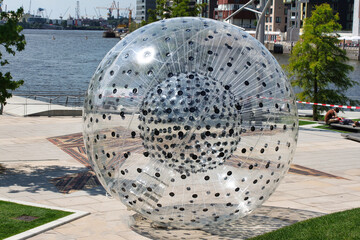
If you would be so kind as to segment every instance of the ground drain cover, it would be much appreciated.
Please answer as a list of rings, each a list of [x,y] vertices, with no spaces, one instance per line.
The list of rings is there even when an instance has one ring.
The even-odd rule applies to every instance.
[[[32,216],[23,215],[15,218],[16,220],[20,220],[28,222],[30,222],[34,220],[38,219],[38,217]]]

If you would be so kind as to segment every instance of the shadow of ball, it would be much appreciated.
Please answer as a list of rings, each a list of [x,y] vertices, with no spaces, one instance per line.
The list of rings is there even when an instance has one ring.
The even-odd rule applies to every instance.
[[[84,105],[84,139],[89,159],[101,183],[108,192],[127,206],[158,225],[180,228],[199,228],[232,221],[246,215],[262,204],[274,191],[289,168],[295,150],[298,132],[297,112],[295,98],[285,74],[273,56],[255,39],[235,26],[209,19],[195,18],[174,18],[156,22],[142,27],[121,40],[103,59],[91,80]]]

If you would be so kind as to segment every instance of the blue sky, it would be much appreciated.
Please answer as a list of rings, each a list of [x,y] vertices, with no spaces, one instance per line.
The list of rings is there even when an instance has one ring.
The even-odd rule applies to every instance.
[[[44,15],[49,15],[51,19],[59,19],[60,14],[62,17],[68,8],[68,10],[64,18],[68,18],[69,14],[72,16],[75,16],[75,12],[76,4],[77,0],[31,0],[31,14],[36,13],[38,8],[44,8],[46,11],[43,12]],[[95,9],[93,8],[100,7],[110,7],[113,1],[114,0],[79,0],[80,4],[80,15],[85,17],[86,13],[89,18],[96,17]],[[30,0],[4,0],[2,8],[5,9],[6,4],[8,10],[14,10],[22,6],[23,6],[25,13],[29,12]],[[126,8],[131,7],[133,10],[133,15],[135,14],[136,0],[116,0],[116,4],[118,1],[120,8]],[[107,13],[107,9],[100,9],[100,14],[105,17]],[[120,14],[126,14],[124,10],[120,10]],[[97,14],[99,14],[99,9],[97,9]],[[114,12],[115,17],[117,12]]]

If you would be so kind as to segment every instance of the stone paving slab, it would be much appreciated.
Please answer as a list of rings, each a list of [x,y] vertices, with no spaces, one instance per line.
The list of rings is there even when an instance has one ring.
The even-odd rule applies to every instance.
[[[107,197],[103,188],[98,187],[76,191],[68,194],[63,194],[48,180],[89,170],[46,139],[51,137],[82,132],[81,118],[63,117],[44,117],[24,118],[20,117],[0,116],[0,163],[7,168],[6,173],[0,174],[0,197],[22,200],[28,200],[35,203],[57,206],[65,206],[72,209],[91,212],[91,215],[33,237],[30,239],[157,239],[168,236],[172,239],[175,235],[181,239],[191,239],[195,236],[201,236],[204,232],[210,234],[208,239],[233,238],[237,233],[238,239],[247,238],[241,236],[245,231],[240,228],[235,228],[229,233],[222,228],[208,232],[187,231],[190,235],[173,230],[164,231],[147,227],[140,229],[129,225],[130,219],[135,213],[126,209],[119,201]],[[300,213],[303,211],[318,214],[330,213],[352,208],[360,207],[360,143],[342,138],[340,133],[301,127],[298,144],[293,163],[340,177],[336,178],[287,174],[277,190],[263,206],[270,209],[274,213],[281,213],[283,208]],[[250,225],[262,232],[274,230],[262,223],[269,213],[265,213],[261,216],[254,218]],[[24,148],[27,144],[38,144],[44,146],[41,157],[37,155],[38,148],[25,148],[29,155],[23,154]],[[134,221],[133,225],[140,226],[146,223]],[[30,159],[25,156],[36,156],[38,159]],[[250,232],[257,232],[253,228]],[[284,226],[278,223],[277,227]],[[290,218],[295,218],[293,213]]]

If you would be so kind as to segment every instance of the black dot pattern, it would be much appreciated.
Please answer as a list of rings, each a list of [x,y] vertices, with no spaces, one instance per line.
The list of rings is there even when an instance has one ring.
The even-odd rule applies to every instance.
[[[269,198],[289,168],[295,151],[298,134],[297,112],[294,95],[284,72],[271,54],[257,41],[245,32],[223,22],[199,18],[174,18],[149,24],[131,33],[117,44],[103,59],[90,82],[84,105],[84,141],[91,166],[105,189],[124,204],[157,224],[181,228],[199,228],[213,224],[231,221],[246,215]]]
[[[195,173],[213,169],[221,165],[232,156],[240,140],[241,130],[241,116],[240,112],[235,106],[238,102],[230,90],[219,82],[208,77],[199,75],[196,73],[182,74],[176,75],[162,82],[148,92],[144,98],[141,105],[139,118],[140,122],[139,128],[144,147],[150,155],[150,157],[157,160],[180,173]]]

